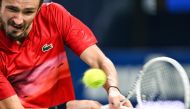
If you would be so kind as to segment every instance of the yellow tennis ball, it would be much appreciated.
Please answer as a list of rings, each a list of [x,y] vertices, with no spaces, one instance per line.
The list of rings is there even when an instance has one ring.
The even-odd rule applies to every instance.
[[[105,84],[106,80],[106,75],[103,70],[96,68],[90,68],[92,69],[88,69],[88,70],[84,72],[84,76],[83,76],[82,80],[86,87],[93,88],[99,88],[103,86]]]

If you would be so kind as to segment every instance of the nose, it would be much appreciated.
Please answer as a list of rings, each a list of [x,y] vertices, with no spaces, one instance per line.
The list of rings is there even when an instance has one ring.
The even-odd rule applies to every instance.
[[[15,25],[22,25],[24,21],[23,16],[22,14],[19,14],[15,16],[15,18],[14,16],[12,20],[14,21]]]

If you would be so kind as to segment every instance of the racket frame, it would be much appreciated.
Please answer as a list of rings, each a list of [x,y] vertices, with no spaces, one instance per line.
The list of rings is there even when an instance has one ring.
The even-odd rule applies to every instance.
[[[148,61],[143,67],[142,71],[140,71],[141,74],[139,75],[142,75],[137,81],[136,88],[136,93],[137,101],[140,107],[143,109],[143,102],[141,96],[141,84],[140,84],[142,79],[143,74],[144,76],[143,72],[144,74],[143,70],[145,70],[149,68],[150,66],[156,62],[162,61],[163,62],[167,62],[171,64],[175,67],[179,74],[182,80],[184,88],[184,99],[185,109],[190,109],[190,86],[189,79],[186,72],[182,66],[175,60],[171,58],[167,57],[156,57],[158,58],[154,58]]]

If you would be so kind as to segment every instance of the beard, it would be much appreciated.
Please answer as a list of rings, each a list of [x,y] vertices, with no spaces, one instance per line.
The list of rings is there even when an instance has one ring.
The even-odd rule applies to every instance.
[[[10,31],[6,31],[6,34],[10,39],[15,40],[19,40],[27,36],[27,30],[28,26],[26,29],[22,30],[22,32],[19,32],[15,30]]]

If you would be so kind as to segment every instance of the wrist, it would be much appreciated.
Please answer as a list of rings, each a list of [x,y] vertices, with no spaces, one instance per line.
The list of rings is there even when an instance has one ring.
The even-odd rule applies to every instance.
[[[114,91],[115,93],[116,91],[120,93],[120,89],[116,86],[109,86],[108,89],[108,95],[112,92]]]

